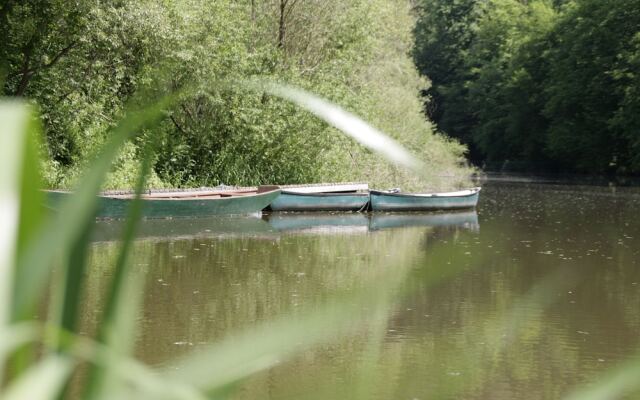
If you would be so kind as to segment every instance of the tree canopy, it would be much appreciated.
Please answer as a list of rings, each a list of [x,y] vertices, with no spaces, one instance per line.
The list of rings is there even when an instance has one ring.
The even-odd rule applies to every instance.
[[[492,168],[601,173],[639,173],[638,148],[640,125],[638,118],[638,47],[640,31],[640,0],[628,0],[612,2],[603,0],[531,1],[507,0],[461,1],[421,0],[422,12],[417,24],[414,58],[422,73],[431,77],[434,82],[429,108],[443,108],[436,114],[431,114],[442,130],[470,144],[476,152],[477,160]],[[439,35],[431,32],[424,37],[419,32],[430,32],[431,21],[441,8],[458,6],[467,3],[469,11],[464,15],[451,14],[460,28],[439,30],[440,34],[458,56],[455,63],[441,61],[438,48],[431,44]],[[435,72],[445,64],[453,71],[443,79]]]
[[[255,79],[293,84],[330,99],[385,130],[427,161],[434,175],[461,176],[466,172],[463,155],[464,147],[435,133],[432,125],[422,117],[419,89],[426,85],[408,56],[413,42],[411,29],[415,22],[409,1],[375,0],[340,1],[268,0],[217,0],[117,1],[7,0],[0,8],[0,30],[4,39],[0,45],[4,96],[25,96],[39,105],[46,133],[47,175],[49,186],[68,186],[106,139],[107,132],[141,91],[188,85],[194,89],[183,95],[161,122],[141,137],[151,139],[155,146],[153,186],[195,186],[225,184],[295,183],[316,181],[363,180],[382,185],[410,184],[409,174],[377,158],[314,117],[292,105],[258,91],[247,90],[237,83]],[[130,187],[140,158],[140,142],[134,142],[126,149],[110,178],[108,187]]]

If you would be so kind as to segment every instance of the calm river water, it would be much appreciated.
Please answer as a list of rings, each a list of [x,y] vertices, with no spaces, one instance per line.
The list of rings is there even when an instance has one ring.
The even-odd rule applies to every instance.
[[[364,214],[286,214],[256,217],[144,222],[134,248],[133,269],[143,272],[146,282],[135,353],[138,358],[158,368],[173,368],[176,359],[239,332],[251,331],[275,318],[310,313],[337,295],[342,297],[371,288],[371,305],[363,304],[355,328],[344,336],[334,335],[328,341],[251,378],[236,389],[234,399],[310,398],[329,399],[559,399],[576,387],[593,382],[640,348],[640,189],[634,188],[491,181],[485,183],[477,213],[368,215]],[[118,246],[113,240],[119,223],[99,222],[91,254],[90,297],[84,314],[88,326],[103,306],[100,294],[111,273]]]

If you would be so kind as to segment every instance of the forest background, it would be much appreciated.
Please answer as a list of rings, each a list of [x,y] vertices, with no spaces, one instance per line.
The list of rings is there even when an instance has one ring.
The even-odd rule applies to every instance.
[[[564,172],[598,174],[640,174],[640,0],[418,0],[416,6],[420,15],[415,30],[414,59],[421,72],[432,80],[433,85],[424,92],[427,114],[442,131],[468,145],[471,159],[490,170]]]
[[[0,82],[4,96],[26,97],[39,106],[44,129],[45,176],[48,187],[69,187],[90,161],[137,92],[170,90],[189,84],[193,89],[166,111],[164,120],[126,147],[104,188],[132,188],[143,142],[154,142],[152,187],[277,184],[328,181],[368,181],[372,186],[439,189],[461,185],[471,171],[464,156],[487,170],[640,174],[640,0],[350,0],[241,0],[98,1],[94,0],[7,0],[0,7]],[[426,183],[376,156],[296,106],[239,83],[255,80],[293,84],[333,101],[385,131],[424,160],[429,177]]]
[[[136,93],[190,87],[166,113],[162,123],[146,131],[124,149],[104,188],[133,188],[144,143],[154,143],[153,173],[149,185],[153,187],[278,184],[326,181],[367,181],[373,186],[412,186],[449,187],[463,181],[471,170],[466,166],[464,146],[435,132],[433,125],[424,116],[420,92],[429,86],[427,79],[420,77],[411,57],[416,5],[408,1],[382,0],[266,0],[166,0],[162,1],[32,0],[21,1],[7,0],[0,9],[0,53],[4,96],[23,96],[38,104],[45,134],[45,175],[48,187],[70,187],[107,139],[109,129],[119,120]],[[324,97],[357,114],[399,141],[425,161],[431,179],[419,181],[406,171],[384,161],[305,111],[258,90],[249,90],[243,82],[254,80],[292,84]]]

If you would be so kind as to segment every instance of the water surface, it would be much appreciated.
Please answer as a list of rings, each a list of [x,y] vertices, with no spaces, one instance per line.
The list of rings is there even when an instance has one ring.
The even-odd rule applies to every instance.
[[[378,295],[386,301],[361,307],[372,316],[346,337],[335,337],[316,349],[309,350],[240,385],[231,397],[239,399],[312,398],[423,399],[558,399],[575,387],[592,382],[640,348],[640,256],[640,189],[498,181],[485,184],[477,212],[446,214],[277,214],[261,217],[185,220],[145,221],[135,244],[133,268],[144,273],[146,286],[135,356],[159,368],[173,368],[176,358],[279,317],[311,312],[333,297],[376,286],[381,276],[394,276]],[[110,275],[119,244],[114,241],[121,226],[116,222],[99,222],[91,251],[90,298],[83,313],[88,332],[103,304],[100,294]]]

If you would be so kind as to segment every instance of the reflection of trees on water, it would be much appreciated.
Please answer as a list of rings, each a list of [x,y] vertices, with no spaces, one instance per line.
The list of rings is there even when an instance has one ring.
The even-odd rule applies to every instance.
[[[379,309],[383,315],[355,334],[306,353],[250,380],[237,395],[241,398],[302,396],[310,391],[320,398],[357,398],[360,393],[376,394],[358,398],[461,398],[474,399],[559,398],[575,385],[591,380],[629,355],[637,347],[640,327],[640,271],[637,267],[640,244],[640,227],[635,217],[638,201],[580,193],[525,187],[523,191],[488,186],[483,194],[494,201],[482,204],[478,214],[483,228],[478,231],[457,227],[421,227],[380,229],[357,235],[281,235],[272,240],[237,237],[224,240],[217,238],[136,243],[136,264],[147,264],[148,286],[138,352],[144,360],[164,365],[178,354],[196,349],[199,343],[211,341],[279,315],[291,315],[320,303],[331,296],[366,286],[383,272],[396,271],[402,287],[388,290],[398,295],[399,303]],[[97,274],[92,275],[92,287],[99,288],[110,273],[107,262],[115,257],[114,244],[96,244],[92,255]],[[97,295],[89,308],[100,307]],[[364,380],[370,391],[362,390]]]
[[[407,280],[411,295],[396,308],[388,327],[375,368],[379,379],[372,382],[379,398],[461,398],[478,399],[559,398],[573,387],[595,379],[635,350],[638,344],[640,293],[640,272],[637,267],[640,230],[634,216],[635,203],[622,200],[611,204],[583,193],[578,199],[587,203],[577,210],[574,198],[554,189],[553,197],[535,187],[513,199],[495,203],[494,209],[482,210],[482,231],[478,233],[448,228],[422,231],[421,257]],[[310,381],[350,376],[349,383],[359,382],[353,373],[359,363],[327,359],[324,368],[306,366],[304,359],[286,370],[275,381],[306,371]],[[351,391],[346,384],[323,396],[337,398]],[[354,351],[356,344],[335,345],[330,354]],[[617,243],[624,234],[632,238],[622,245]],[[280,388],[278,393],[300,393]],[[353,339],[363,346],[367,338]],[[432,285],[435,278],[441,278],[440,284]],[[449,276],[443,266],[453,269]]]
[[[438,375],[444,380],[430,385],[443,391],[429,392],[436,398],[455,398],[452,393],[465,393],[463,398],[557,398],[572,386],[593,378],[635,350],[638,342],[640,291],[633,283],[639,281],[637,241],[619,245],[619,237],[637,237],[640,230],[633,216],[637,204],[626,202],[604,203],[584,193],[585,207],[579,210],[559,192],[550,200],[535,202],[525,193],[516,201],[512,199],[484,212],[493,218],[483,219],[481,234],[458,237],[458,241],[433,240],[425,255],[425,268],[440,263],[466,264],[463,272],[445,283],[429,290],[415,289],[405,303],[415,308],[395,316],[392,327],[412,338],[416,332],[430,332],[423,336],[422,348],[415,347],[405,356],[410,359],[413,352],[432,355],[424,358],[422,371],[453,370],[452,376]],[[398,386],[403,393],[408,386],[429,379],[416,373],[408,376]],[[519,204],[530,202],[531,212],[522,212]],[[535,199],[540,191],[534,188],[528,193]],[[500,212],[511,218],[495,218]],[[463,256],[466,252],[472,260],[466,261]],[[523,320],[517,324],[513,322],[518,316]],[[575,218],[575,214],[584,214],[582,219]],[[430,233],[427,240],[437,237]]]
[[[426,250],[428,250],[432,247],[440,244],[449,242],[456,243],[459,238],[470,231],[474,231],[476,229],[465,226],[441,226],[437,227],[434,227],[424,232],[424,239],[421,246]]]
[[[293,315],[323,303],[333,296],[370,286],[382,275],[392,273],[393,280],[401,280],[416,254],[419,237],[408,231],[359,236],[348,235],[320,236],[291,235],[268,240],[246,237],[183,239],[172,241],[139,241],[135,243],[135,257],[132,266],[147,269],[147,285],[141,335],[138,352],[141,358],[155,364],[167,362],[178,354],[200,344],[217,340],[228,334],[283,315]],[[101,308],[99,293],[116,255],[117,242],[95,244],[92,255],[95,273],[89,284],[95,296],[91,296],[89,310]],[[93,318],[87,312],[86,319]]]

